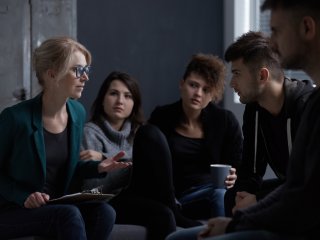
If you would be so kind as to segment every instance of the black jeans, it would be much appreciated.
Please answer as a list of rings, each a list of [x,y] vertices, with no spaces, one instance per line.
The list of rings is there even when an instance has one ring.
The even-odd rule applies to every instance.
[[[171,209],[166,206],[160,202],[149,198],[146,198],[132,194],[121,193],[121,194],[111,200],[110,204],[113,206],[117,213],[116,223],[123,224],[132,224],[144,226],[147,228],[147,236],[149,240],[163,240],[169,234],[176,230],[176,225],[175,218]]]
[[[165,137],[161,131],[155,126],[148,124],[140,127],[135,136],[133,147],[133,165],[132,174],[129,186],[116,197],[109,202],[115,209],[117,213],[117,217],[116,222],[126,224],[136,224],[146,226],[148,230],[148,239],[156,240],[164,239],[168,234],[176,230],[176,223],[173,211],[175,207],[175,199],[172,178],[172,171],[171,154]]]
[[[40,236],[53,238],[61,240],[84,240],[88,239],[93,240],[107,240],[112,230],[115,220],[115,212],[110,205],[102,201],[92,201],[88,202],[83,202],[75,204],[67,204],[45,205],[41,207],[32,209],[28,209],[16,206],[9,207],[0,211],[0,239],[7,239],[28,236]]]

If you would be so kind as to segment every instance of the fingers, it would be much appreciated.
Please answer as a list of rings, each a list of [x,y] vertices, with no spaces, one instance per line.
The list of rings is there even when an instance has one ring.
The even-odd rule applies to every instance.
[[[236,168],[230,168],[230,175],[232,175],[236,173]]]
[[[236,180],[237,179],[236,170],[235,168],[231,168],[230,170],[230,174],[227,176],[227,180],[231,181],[232,180]]]
[[[80,152],[80,159],[83,160],[103,160],[103,156],[102,153],[92,150],[84,150]],[[105,160],[118,161],[125,156],[125,152],[123,151],[121,151],[114,156],[110,158],[105,159]]]
[[[127,168],[127,167],[132,165],[132,163],[130,162],[124,162],[114,161],[110,159],[107,159],[103,161],[98,165],[98,170],[100,173],[103,172],[108,172],[113,171],[119,169]]]
[[[41,193],[42,196],[45,201],[46,202],[50,200],[50,196],[49,195],[45,193]]]
[[[108,171],[121,168],[125,168],[131,165],[133,163],[129,162],[117,162],[115,161],[111,162],[107,160],[104,160],[100,165],[105,168],[108,168]]]
[[[114,169],[118,169],[127,168],[127,167],[132,165],[132,163],[130,162],[115,162],[114,166],[113,164],[114,168]]]
[[[83,160],[90,160],[91,158],[90,150],[84,150],[80,152],[80,159]]]
[[[98,166],[98,171],[101,172],[107,172],[119,169],[125,168],[132,165],[132,162],[126,161],[125,162],[119,161],[119,160],[125,156],[125,152],[123,151],[121,151],[114,156],[110,158],[108,158],[102,161]]]
[[[94,150],[84,150],[80,152],[80,159],[83,160],[102,160],[103,156],[102,153],[99,152]]]
[[[123,151],[121,151],[114,156],[113,157],[113,161],[118,161],[125,156],[125,152]]]
[[[209,227],[206,227],[206,228],[199,232],[198,236],[198,240],[200,240],[208,236],[210,232],[210,231]]]
[[[227,181],[235,181],[237,179],[236,170],[235,168],[231,168],[230,171],[230,173],[227,177]]]
[[[229,172],[230,173],[227,177],[225,183],[227,189],[232,188],[234,185],[236,181],[237,177],[236,173],[236,169],[235,168],[231,168]]]
[[[83,159],[86,154],[87,150],[82,150],[84,151],[80,151],[80,159],[83,160]]]
[[[232,214],[234,215],[237,210],[238,210],[237,206],[234,206],[232,209]]]
[[[250,194],[251,193],[249,193],[245,191],[240,191],[236,193],[236,196],[242,199]]]
[[[36,208],[41,207],[41,206],[46,204],[46,202],[50,199],[49,195],[48,195],[44,193],[36,192],[29,195],[29,196],[26,200],[24,204],[25,207],[28,208]]]

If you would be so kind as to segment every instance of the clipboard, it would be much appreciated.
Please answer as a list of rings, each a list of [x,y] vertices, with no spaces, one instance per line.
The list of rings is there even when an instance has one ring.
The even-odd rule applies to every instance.
[[[114,197],[116,195],[112,194],[93,193],[83,192],[79,192],[73,194],[65,195],[61,197],[49,200],[48,203],[49,204],[65,204],[79,202],[86,201],[99,200],[103,201],[107,201]]]

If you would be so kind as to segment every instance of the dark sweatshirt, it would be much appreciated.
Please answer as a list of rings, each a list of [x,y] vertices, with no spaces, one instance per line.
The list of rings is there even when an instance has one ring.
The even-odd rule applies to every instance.
[[[300,123],[301,117],[304,110],[305,104],[308,98],[314,89],[311,81],[302,81],[285,78],[284,84],[285,94],[285,100],[281,112],[275,117],[265,109],[261,107],[256,102],[247,104],[245,110],[243,118],[243,130],[244,140],[242,160],[242,164],[238,171],[238,179],[235,186],[235,189],[252,193],[257,194],[258,200],[260,197],[259,192],[268,163],[282,184],[285,181],[287,168],[290,154],[293,142],[296,136],[296,132]]]
[[[314,236],[319,236],[320,232],[320,194],[317,192],[320,185],[320,179],[319,175],[320,171],[320,91],[318,88],[310,97],[306,105],[305,110],[301,118],[300,126],[297,131],[290,158],[287,174],[287,178],[286,182],[252,207],[242,210],[236,212],[234,217],[227,227],[228,232],[233,231],[261,229],[288,235],[299,235],[313,239]]]

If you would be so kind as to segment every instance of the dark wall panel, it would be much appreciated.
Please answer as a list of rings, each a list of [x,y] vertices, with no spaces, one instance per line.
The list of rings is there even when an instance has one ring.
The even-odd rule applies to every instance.
[[[184,69],[192,54],[200,52],[211,53],[223,57],[223,0],[166,0],[156,1],[140,0],[136,1],[128,0],[78,0],[78,40],[87,46],[93,55],[93,72],[80,101],[89,109],[102,82],[109,72],[113,70],[125,71],[135,77],[139,82],[143,97],[143,107],[147,118],[155,106],[165,104],[177,100],[179,96],[178,83],[183,73]]]

